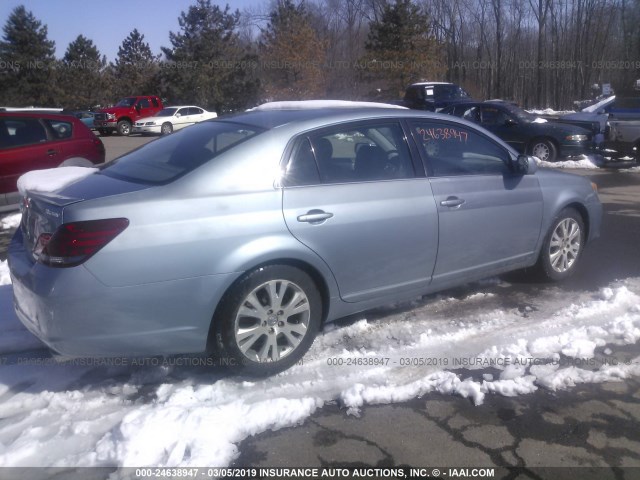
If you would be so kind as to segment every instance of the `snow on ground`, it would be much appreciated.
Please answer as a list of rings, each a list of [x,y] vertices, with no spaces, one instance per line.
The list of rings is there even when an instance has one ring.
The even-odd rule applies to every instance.
[[[18,227],[20,223],[22,217],[21,213],[17,213],[8,215],[0,219],[0,230],[5,230],[14,229]]]
[[[0,260],[0,286],[4,285],[8,285],[11,284],[11,281],[9,273],[8,263],[9,262]]]
[[[568,160],[552,162],[548,162],[537,159],[538,166],[549,168],[570,169],[598,169],[602,166],[602,162],[592,157],[587,156],[583,154],[582,158],[575,160]]]
[[[538,109],[528,110],[526,111],[535,115],[564,115],[574,113],[576,112],[572,110],[564,111],[560,111],[554,110],[550,108],[545,108],[547,109]]]
[[[618,381],[630,375],[640,375],[640,359],[617,360],[610,352],[618,345],[636,343],[640,337],[640,277],[619,282],[598,292],[566,292],[556,287],[542,287],[521,304],[515,295],[507,295],[513,303],[506,307],[501,293],[512,286],[497,279],[452,292],[368,312],[365,318],[326,327],[300,365],[269,379],[238,378],[208,365],[205,357],[149,359],[142,366],[129,359],[94,360],[84,359],[59,364],[24,329],[11,311],[11,286],[0,287],[0,387],[0,466],[226,466],[238,455],[238,444],[249,435],[299,424],[328,402],[337,402],[355,416],[364,405],[404,401],[431,392],[462,395],[480,404],[492,395],[523,395],[540,388],[563,389],[582,382]]]

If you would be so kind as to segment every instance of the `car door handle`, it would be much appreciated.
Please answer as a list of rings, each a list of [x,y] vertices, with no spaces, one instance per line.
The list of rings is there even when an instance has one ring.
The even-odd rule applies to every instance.
[[[321,210],[311,210],[305,214],[298,216],[297,219],[300,222],[304,222],[314,224],[318,224],[323,222],[332,217],[334,217],[332,213],[325,212]]]
[[[58,152],[56,150],[52,149],[51,149],[47,151],[47,155],[50,157],[57,155]]]
[[[451,196],[453,197],[448,197],[447,199],[440,202],[440,205],[447,207],[459,207],[466,202],[464,201],[466,200],[457,197]]]

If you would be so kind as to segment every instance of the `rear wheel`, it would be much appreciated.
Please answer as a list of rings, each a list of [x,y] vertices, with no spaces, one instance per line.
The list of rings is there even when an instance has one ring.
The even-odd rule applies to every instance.
[[[562,210],[553,222],[544,242],[536,268],[541,275],[546,279],[554,281],[562,280],[572,275],[575,270],[584,248],[585,238],[584,222],[580,214],[573,207]]]
[[[550,140],[546,139],[537,139],[530,143],[529,149],[529,153],[543,161],[552,162],[557,161],[557,150],[554,144]]]
[[[320,326],[322,314],[322,304],[320,294],[313,280],[300,269],[284,265],[273,265],[260,268],[252,272],[239,281],[225,297],[214,320],[217,346],[227,365],[249,375],[260,376],[272,375],[287,369],[299,360],[310,347]]]

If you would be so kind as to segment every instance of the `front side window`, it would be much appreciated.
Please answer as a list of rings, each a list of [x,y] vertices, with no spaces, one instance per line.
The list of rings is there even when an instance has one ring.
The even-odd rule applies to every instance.
[[[127,154],[112,162],[100,171],[106,175],[130,181],[151,184],[161,184],[168,183],[206,163],[213,160],[222,153],[259,134],[264,130],[257,127],[230,122],[219,122],[211,123],[203,122],[168,136],[161,138]]]
[[[438,177],[465,175],[501,175],[510,173],[510,155],[504,148],[464,125],[425,121],[412,122],[412,130],[419,146],[427,161],[431,175]]]
[[[118,107],[130,107],[134,105],[136,101],[136,97],[126,97],[118,102],[115,106]]]
[[[146,98],[144,98],[139,101],[138,106],[140,108],[149,108],[150,106],[149,100]]]
[[[165,108],[157,113],[155,116],[161,117],[164,116],[173,116],[176,112],[177,109],[175,108]]]
[[[181,116],[185,116],[189,115],[189,108],[182,108],[178,110],[177,114],[179,114]]]
[[[368,124],[341,126],[324,130],[320,133],[307,135],[300,139],[294,150],[286,169],[286,185],[307,185],[317,183],[340,183],[413,178],[414,172],[410,152],[401,127],[398,123],[377,124],[369,123]]]

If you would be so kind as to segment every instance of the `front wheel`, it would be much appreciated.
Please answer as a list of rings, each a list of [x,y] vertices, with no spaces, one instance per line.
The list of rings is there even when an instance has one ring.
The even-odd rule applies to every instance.
[[[566,208],[557,216],[545,238],[538,262],[536,266],[539,273],[547,280],[556,281],[562,280],[573,274],[583,251],[586,236],[583,219],[579,213],[573,208]]]
[[[554,144],[550,140],[544,139],[537,139],[532,142],[529,148],[529,153],[543,161],[549,162],[553,162],[557,160],[557,150]]]
[[[299,360],[309,349],[320,327],[322,315],[322,303],[319,291],[311,278],[300,269],[284,265],[273,265],[260,268],[250,273],[240,280],[224,298],[215,319],[216,345],[227,365],[249,375],[260,376],[272,375],[287,369]]]
[[[162,124],[161,129],[161,135],[167,135],[172,133],[173,131],[172,123],[166,122]]]
[[[117,128],[119,135],[124,136],[128,136],[131,132],[131,124],[128,120],[122,120],[117,123]]]

